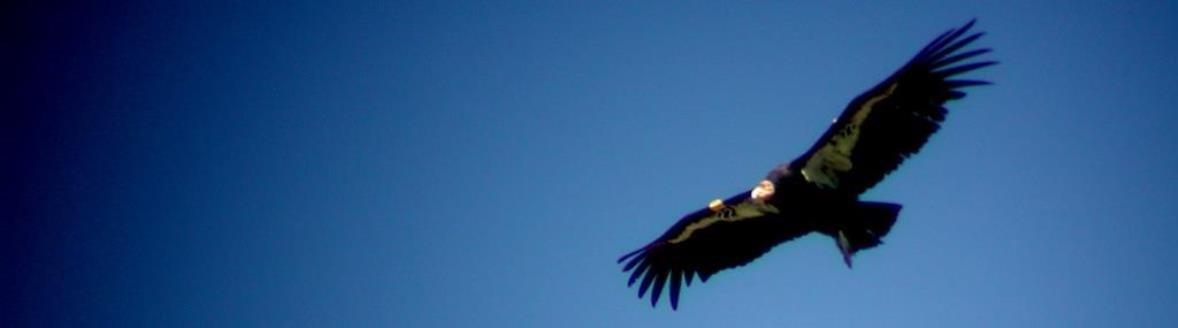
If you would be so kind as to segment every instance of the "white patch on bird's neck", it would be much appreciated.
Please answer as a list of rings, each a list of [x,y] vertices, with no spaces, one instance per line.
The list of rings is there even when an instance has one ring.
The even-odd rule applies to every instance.
[[[763,202],[767,200],[772,196],[775,191],[775,186],[771,181],[767,180],[762,180],[757,186],[752,189],[751,193],[751,197],[755,200]]]

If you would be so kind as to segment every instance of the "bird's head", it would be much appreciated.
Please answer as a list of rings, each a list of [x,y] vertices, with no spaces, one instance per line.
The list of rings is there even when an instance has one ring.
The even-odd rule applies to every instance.
[[[775,191],[775,186],[773,182],[769,180],[762,180],[752,189],[751,194],[751,198],[757,201],[761,202],[765,202],[772,197]]]

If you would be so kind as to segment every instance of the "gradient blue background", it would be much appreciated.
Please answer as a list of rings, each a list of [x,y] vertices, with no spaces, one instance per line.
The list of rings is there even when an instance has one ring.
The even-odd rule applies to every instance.
[[[124,1],[110,4],[4,4],[2,67],[3,202],[0,319],[4,326],[71,327],[344,326],[441,327],[849,327],[873,325],[888,327],[1166,327],[1178,321],[1178,256],[1173,247],[1178,224],[1178,110],[1178,4],[1117,4],[1110,2],[843,2],[815,7],[784,2],[528,2],[419,3],[346,1],[281,3]],[[907,205],[885,246],[860,254],[854,271],[845,269],[830,239],[813,235],[780,247],[753,264],[687,288],[678,312],[637,299],[614,259],[657,236],[683,213],[752,185],[770,168],[803,152],[852,97],[881,80],[939,33],[975,17],[1001,65],[970,75],[995,81],[953,104],[945,127],[920,154],[864,197]]]

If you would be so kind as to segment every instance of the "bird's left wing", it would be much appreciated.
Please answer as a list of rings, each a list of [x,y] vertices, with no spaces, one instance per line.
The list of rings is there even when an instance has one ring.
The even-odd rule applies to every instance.
[[[930,136],[938,130],[947,112],[943,105],[947,100],[963,98],[965,94],[959,88],[985,84],[989,82],[951,78],[960,74],[995,64],[993,61],[967,61],[977,56],[989,52],[989,49],[961,50],[984,34],[979,32],[965,36],[974,20],[959,28],[947,31],[924,47],[914,58],[883,82],[855,98],[814,146],[791,164],[791,171],[802,173],[806,180],[820,188],[853,195],[857,195],[881,181],[885,175],[897,168],[905,158],[919,151]]]
[[[650,289],[652,306],[656,305],[664,287],[669,287],[669,296],[672,308],[676,308],[682,283],[689,285],[697,274],[701,281],[706,281],[712,274],[725,269],[745,265],[767,252],[774,246],[810,232],[810,227],[799,221],[778,215],[778,209],[771,205],[750,199],[749,192],[744,192],[724,201],[725,206],[719,210],[705,208],[685,216],[660,237],[646,246],[621,257],[618,262],[625,262],[624,271],[632,271],[629,281],[630,286],[641,280],[638,292],[640,298]]]

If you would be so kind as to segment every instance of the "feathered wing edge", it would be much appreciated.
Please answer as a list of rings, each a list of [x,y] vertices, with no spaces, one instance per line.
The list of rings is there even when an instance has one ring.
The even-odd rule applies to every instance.
[[[626,262],[622,272],[631,272],[626,286],[632,286],[642,277],[638,292],[638,298],[644,297],[647,290],[654,284],[650,300],[652,307],[656,306],[661,294],[664,285],[669,277],[671,281],[669,295],[672,309],[677,309],[681,282],[685,282],[689,286],[696,272],[692,271],[686,271],[681,268],[674,267],[670,270],[658,270],[670,266],[662,256],[650,256],[650,253],[660,251],[656,248],[665,244],[666,240],[658,240],[623,256],[618,259],[618,263]],[[701,275],[701,280],[706,281],[706,276]]]
[[[971,19],[968,23],[958,28],[948,30],[929,43],[894,75],[898,75],[905,70],[927,67],[929,71],[945,80],[950,89],[955,89],[964,87],[993,84],[989,81],[973,80],[950,80],[947,78],[997,64],[997,61],[983,61],[955,66],[951,65],[991,52],[991,48],[983,48],[971,50],[955,54],[955,52],[968,45],[985,35],[985,32],[977,32],[962,38],[960,37],[966,33],[975,25],[977,19]],[[956,93],[954,99],[960,98],[964,93]],[[882,85],[887,84],[893,77]]]

